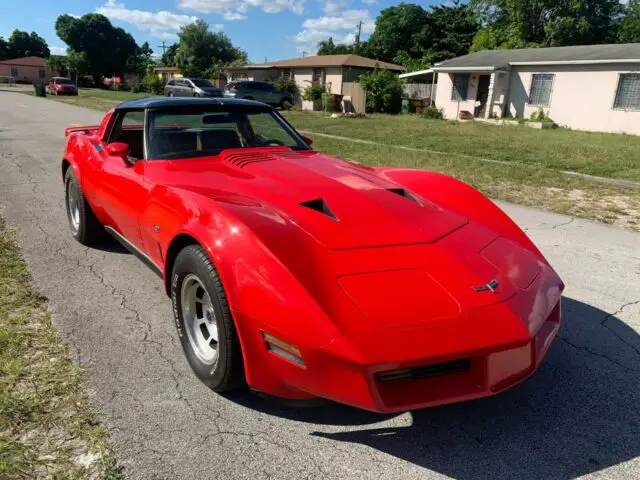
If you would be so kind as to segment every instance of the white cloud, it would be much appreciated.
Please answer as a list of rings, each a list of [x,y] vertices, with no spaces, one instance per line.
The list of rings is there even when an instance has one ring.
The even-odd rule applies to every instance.
[[[49,47],[51,55],[62,55],[66,56],[67,52],[66,53],[66,48],[55,46],[51,46]]]
[[[362,0],[363,3],[368,5],[372,5],[377,4],[377,0]]]
[[[178,6],[181,8],[194,11],[205,14],[209,14],[213,13],[223,15],[226,20],[240,20],[248,18],[246,14],[250,7],[258,8],[267,13],[277,13],[288,10],[296,14],[301,15],[304,11],[304,4],[306,0],[178,0]]]
[[[324,0],[323,11],[328,15],[335,15],[344,10],[351,4],[351,0]]]
[[[359,22],[362,21],[362,34],[369,34],[373,32],[375,28],[375,23],[369,12],[365,10],[347,10],[339,16],[327,16],[308,19],[303,22],[301,31],[294,36],[294,41],[298,44],[297,51],[316,52],[318,43],[331,37],[336,44],[340,43],[349,45],[354,43]]]
[[[96,8],[96,12],[104,15],[111,19],[135,25],[140,30],[149,32],[154,36],[164,39],[175,39],[180,28],[196,21],[198,17],[172,13],[167,11],[161,11],[153,12],[134,9],[127,9],[124,3],[116,3],[116,0],[107,0],[105,4],[101,7]]]

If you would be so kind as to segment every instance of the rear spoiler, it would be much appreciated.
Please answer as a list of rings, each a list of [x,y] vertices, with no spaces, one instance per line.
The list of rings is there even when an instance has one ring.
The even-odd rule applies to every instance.
[[[74,134],[81,133],[87,135],[96,135],[98,132],[100,126],[80,126],[76,127],[73,127],[65,129],[65,137],[69,137],[69,136]]]

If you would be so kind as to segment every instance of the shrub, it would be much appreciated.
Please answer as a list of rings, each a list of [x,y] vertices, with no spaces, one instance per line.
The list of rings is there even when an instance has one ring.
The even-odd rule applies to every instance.
[[[326,92],[325,86],[319,83],[313,83],[308,86],[304,89],[303,99],[307,101],[314,101],[322,99],[322,94]]]
[[[129,89],[130,89],[132,93],[140,93],[145,92],[145,88],[143,83],[138,80],[132,80],[128,83]]]
[[[423,109],[422,116],[423,118],[439,120],[443,120],[444,118],[443,110],[436,107],[437,106],[432,105]]]
[[[154,74],[149,74],[142,80],[142,88],[144,88],[144,91],[150,93],[157,95],[162,95],[164,92],[165,81],[162,78]]]
[[[532,113],[530,117],[530,120],[534,122],[553,122],[553,121],[548,115],[541,107],[538,111]]]
[[[401,112],[402,86],[402,82],[396,74],[389,70],[376,69],[370,72],[363,74],[359,77],[359,81],[366,94],[367,109],[374,112],[397,113]]]
[[[271,82],[274,87],[283,92],[289,93],[295,98],[298,94],[298,86],[292,78],[283,76]]]

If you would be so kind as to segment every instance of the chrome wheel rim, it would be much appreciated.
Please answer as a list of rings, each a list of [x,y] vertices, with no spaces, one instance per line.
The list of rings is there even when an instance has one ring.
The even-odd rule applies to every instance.
[[[74,232],[78,232],[80,225],[80,199],[79,188],[75,182],[71,181],[68,185],[67,194],[67,211],[69,220],[72,228]]]
[[[218,331],[217,320],[211,299],[199,278],[193,274],[188,274],[183,281],[181,289],[181,307],[184,326],[191,348],[201,362],[207,365],[213,365],[218,359]]]

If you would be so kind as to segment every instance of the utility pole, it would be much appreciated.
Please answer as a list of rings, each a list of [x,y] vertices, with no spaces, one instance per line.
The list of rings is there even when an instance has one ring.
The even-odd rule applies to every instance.
[[[302,57],[305,57],[307,52],[305,51],[300,52],[302,53]]]
[[[164,42],[163,40],[162,45],[157,46],[157,48],[161,48],[163,52],[163,56],[164,55],[166,51],[169,47],[167,46],[165,40]]]
[[[360,39],[361,35],[361,31],[363,23],[363,21],[358,22],[357,31],[355,42],[355,50],[357,54],[359,51]]]

